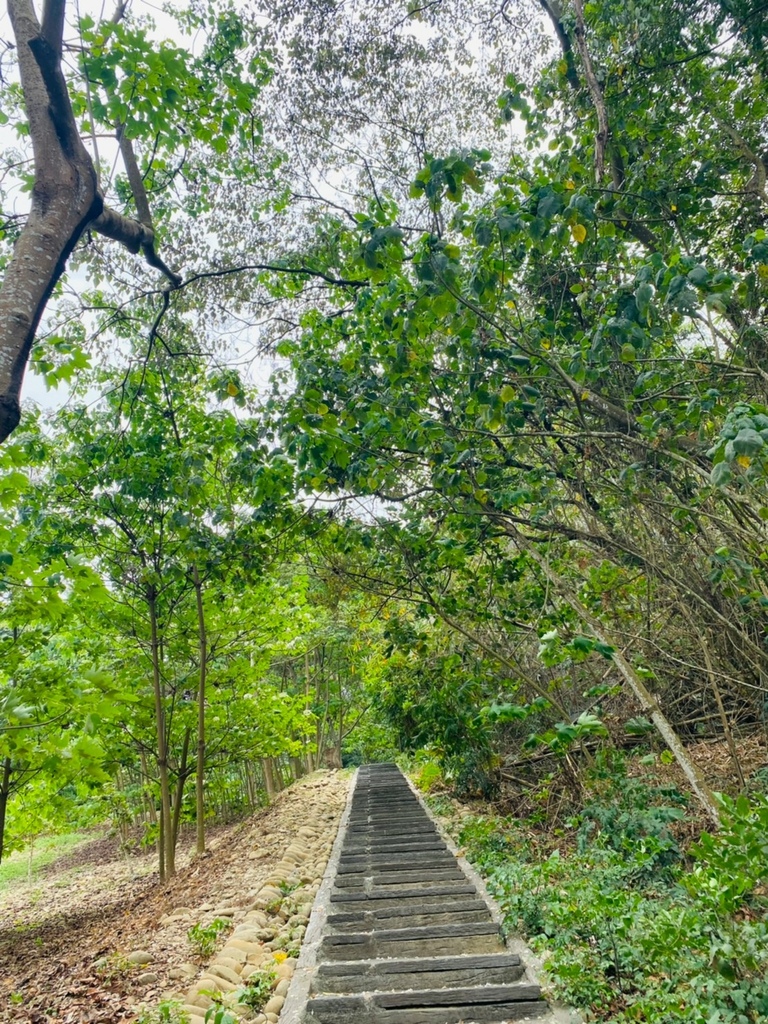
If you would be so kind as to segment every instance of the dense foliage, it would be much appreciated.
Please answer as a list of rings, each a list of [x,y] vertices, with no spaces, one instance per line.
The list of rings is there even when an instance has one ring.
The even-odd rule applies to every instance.
[[[627,777],[625,764],[613,757],[592,778],[591,803],[570,820],[557,845],[538,842],[519,820],[482,817],[449,818],[471,858],[482,868],[504,912],[506,928],[524,934],[544,961],[555,994],[567,1004],[582,1007],[594,1016],[619,1022],[668,1020],[726,1022],[763,1020],[768,1013],[765,839],[768,804],[764,795],[751,806],[746,799],[724,800],[722,827],[716,836],[704,833],[687,865],[670,823],[680,818],[680,791]],[[576,850],[571,847],[574,832],[578,841]],[[437,809],[453,810],[439,801]]]

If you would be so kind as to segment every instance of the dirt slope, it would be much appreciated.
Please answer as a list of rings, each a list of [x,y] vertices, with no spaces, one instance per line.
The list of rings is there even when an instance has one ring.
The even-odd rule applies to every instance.
[[[178,989],[185,967],[198,963],[185,935],[189,926],[223,908],[245,906],[277,862],[306,817],[307,810],[322,805],[331,830],[342,814],[349,779],[346,773],[325,771],[313,774],[282,793],[271,807],[236,825],[218,830],[211,837],[209,854],[199,860],[190,856],[195,837],[180,849],[178,876],[165,887],[157,883],[155,857],[121,859],[115,839],[99,839],[70,853],[32,883],[19,883],[0,893],[0,1022],[18,1024],[108,1024],[133,1020],[141,1003],[152,1004]],[[138,950],[149,952],[154,960],[147,970],[157,981],[138,983],[139,972],[97,967],[98,960]]]

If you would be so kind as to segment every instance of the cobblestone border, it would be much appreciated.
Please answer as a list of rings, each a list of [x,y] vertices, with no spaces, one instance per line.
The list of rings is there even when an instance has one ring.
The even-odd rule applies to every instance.
[[[323,937],[330,904],[330,899],[351,812],[352,802],[360,771],[356,770],[349,786],[346,805],[340,820],[336,836],[326,867],[322,882],[314,902],[308,927],[301,946],[299,956],[285,1003],[280,1014],[280,1024],[300,1024],[309,997],[311,984],[317,969],[317,954]]]

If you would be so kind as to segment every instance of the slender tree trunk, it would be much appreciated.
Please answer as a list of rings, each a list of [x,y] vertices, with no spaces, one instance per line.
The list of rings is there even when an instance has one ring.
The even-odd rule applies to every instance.
[[[272,803],[276,795],[276,791],[272,768],[271,758],[264,757],[262,760],[262,768],[268,805]]]
[[[124,846],[128,841],[129,833],[129,814],[126,796],[126,804],[124,807],[120,801],[117,805],[118,829],[120,834],[121,842]],[[125,794],[126,788],[123,778],[123,772],[122,768],[118,766],[115,776],[115,784],[118,794]]]
[[[338,768],[342,768],[342,754],[343,732],[344,715],[343,696],[341,679],[339,677],[339,708],[338,731],[338,738],[335,751],[335,763],[334,767]]]
[[[3,764],[2,780],[0,783],[0,863],[2,863],[4,848],[4,834],[6,818],[7,806],[10,793],[10,783],[12,775],[11,757],[5,757]]]
[[[191,732],[191,727],[187,727],[184,735],[181,759],[180,761],[176,789],[173,803],[172,822],[172,840],[174,855],[177,844],[184,786],[188,775],[188,760]]]
[[[198,630],[199,654],[198,705],[197,757],[196,772],[196,825],[197,831],[196,852],[201,855],[205,850],[204,770],[205,766],[205,702],[207,667],[207,635],[202,594],[202,585],[197,567],[193,564],[192,569],[196,599]]]
[[[744,789],[746,784],[737,749],[734,734],[724,706],[720,689],[713,667],[708,647],[708,641],[706,636],[700,636],[700,642],[705,659],[711,686],[716,702],[721,723],[726,739],[731,759],[740,787]]]
[[[304,657],[305,695],[306,707],[309,708],[310,688],[311,688],[310,669],[309,651],[306,651]],[[311,749],[311,742],[309,736],[305,735],[304,740],[306,767],[307,774],[313,772],[315,767],[314,762],[313,753]]]
[[[251,810],[255,807],[254,796],[253,780],[249,762],[245,761],[243,765],[243,773],[244,777],[245,791],[248,806]]]
[[[160,651],[160,643],[157,619],[156,595],[153,587],[147,591],[147,601],[149,612],[151,635],[151,648],[156,726],[158,767],[161,793],[161,821],[160,826],[163,849],[163,858],[160,865],[160,876],[163,881],[168,877],[175,875],[175,863],[172,826],[171,821],[171,803],[166,730],[165,726],[164,695],[161,672]]]
[[[158,871],[160,880],[164,881],[166,877],[165,846],[165,819],[161,808],[161,812],[159,816],[158,827],[157,849],[158,853]]]
[[[151,789],[152,781],[149,775],[145,750],[142,749],[140,754],[142,787],[145,805],[145,812],[147,816],[147,821],[151,824],[156,824],[157,820],[157,814]]]

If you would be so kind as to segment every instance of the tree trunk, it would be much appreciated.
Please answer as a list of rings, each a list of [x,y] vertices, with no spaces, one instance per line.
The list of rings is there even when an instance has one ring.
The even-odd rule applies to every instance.
[[[197,567],[193,565],[192,569],[196,598],[199,651],[198,710],[197,756],[196,771],[196,852],[201,855],[205,850],[204,791],[205,743],[205,701],[207,666],[207,635],[202,596],[202,585]]]
[[[158,872],[160,880],[164,881],[166,877],[165,856],[165,837],[164,818],[161,807],[161,813],[159,816],[157,843],[158,861]]]
[[[11,761],[10,757],[5,757],[3,764],[2,780],[0,783],[0,864],[2,862],[4,847],[4,833],[5,827],[7,806],[10,793],[10,784],[12,773]]]
[[[151,789],[151,781],[148,771],[146,754],[143,748],[140,753],[141,765],[142,791],[145,805],[145,812],[147,816],[147,821],[151,824],[157,824],[157,814]]]
[[[163,881],[168,877],[175,875],[175,862],[172,825],[171,820],[171,803],[169,777],[167,740],[165,727],[164,696],[161,673],[160,654],[160,644],[157,619],[156,598],[154,588],[149,588],[146,598],[149,612],[151,635],[151,650],[157,742],[157,752],[161,797],[161,830],[163,858],[160,865],[160,876]]]
[[[339,706],[338,729],[338,737],[335,749],[334,756],[335,763],[333,767],[341,769],[342,765],[342,754],[343,734],[344,714],[343,695],[341,679],[339,677]]]
[[[35,334],[46,305],[79,239],[88,225],[137,254],[141,249],[148,263],[162,272],[175,289],[182,281],[157,255],[144,187],[139,175],[139,195],[134,197],[140,210],[143,196],[148,223],[126,217],[105,207],[93,161],[81,141],[62,69],[62,53],[66,0],[45,0],[42,23],[38,20],[32,0],[8,0],[8,10],[15,39],[23,96],[33,150],[35,175],[30,213],[15,246],[0,289],[0,442],[4,441],[20,422],[20,392]],[[133,149],[121,130],[118,134],[131,185],[135,186]]]
[[[78,135],[61,65],[65,0],[46,0],[42,27],[30,0],[8,0],[8,10],[16,41],[22,88],[34,155],[35,175],[30,214],[19,238],[0,289],[0,442],[14,430],[20,420],[20,394],[26,367],[36,331],[48,299],[65,268],[66,262],[87,224],[100,214],[103,207],[93,164]]]
[[[304,657],[305,695],[306,707],[309,708],[310,700],[310,686],[311,682],[310,675],[310,668],[309,651],[306,651]],[[314,771],[314,764],[313,753],[311,749],[311,744],[309,736],[305,735],[304,742],[306,765],[306,770],[308,774]]]
[[[262,759],[262,766],[268,805],[272,803],[276,795],[276,789],[273,771],[272,759],[266,757]]]
[[[177,784],[173,802],[172,819],[172,837],[174,853],[177,846],[184,785],[190,772],[188,770],[188,756],[192,729],[188,726],[185,730],[177,780]]]

